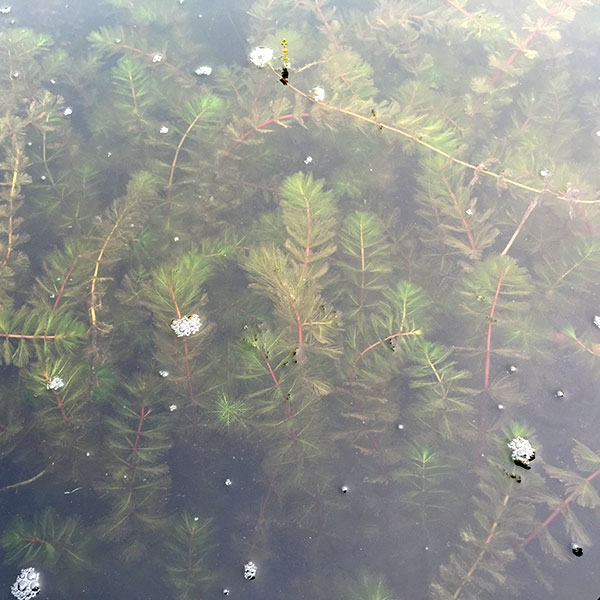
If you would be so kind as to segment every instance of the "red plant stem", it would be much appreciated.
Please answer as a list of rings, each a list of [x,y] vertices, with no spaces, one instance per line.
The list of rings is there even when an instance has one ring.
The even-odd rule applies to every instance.
[[[14,201],[16,198],[18,190],[18,176],[20,172],[20,167],[22,152],[19,146],[15,144],[16,145],[15,160],[7,203],[8,207],[7,211],[8,215],[8,221],[6,235],[7,239],[5,256],[0,264],[0,268],[3,268],[7,265],[13,250],[14,226]]]
[[[46,540],[36,537],[27,537],[24,539],[28,542],[44,545],[48,543]]]
[[[308,270],[312,246],[312,227],[311,208],[310,204],[306,198],[305,203],[306,220],[307,228],[305,248],[305,255],[303,265],[303,272],[306,274]]]
[[[479,430],[479,457],[483,456],[484,437],[486,422],[486,406],[490,377],[491,355],[491,345],[492,331],[494,323],[494,316],[502,284],[506,270],[500,274],[491,308],[488,317],[488,324],[486,340],[486,348],[484,372],[483,392],[480,407]]]
[[[467,236],[470,248],[474,251],[476,247],[472,233],[470,229],[469,225],[464,217],[463,212],[452,189],[444,175],[442,175],[443,182],[446,187],[447,191],[450,196],[452,200],[457,213],[462,223],[464,229]]]
[[[410,336],[415,335],[415,332],[398,332],[390,335],[373,343],[361,351],[360,353],[352,364],[352,368],[355,369],[364,356],[371,350],[384,343],[399,337]]]
[[[270,375],[276,388],[278,389],[280,388],[280,384],[276,375],[267,357],[263,355],[263,358],[268,369]]]
[[[184,338],[183,343],[185,361],[186,379],[186,385],[189,398],[192,405],[194,402],[194,397],[192,383],[192,377],[188,344],[186,338]],[[169,290],[172,298],[176,314],[178,319],[181,319],[181,312],[175,295],[175,291],[172,286],[169,286]]]
[[[55,397],[56,403],[61,412],[61,415],[67,429],[71,428],[70,427],[70,421],[66,413],[64,406],[64,404],[59,394],[58,394],[53,389],[53,393]]]
[[[494,322],[494,316],[502,284],[506,271],[505,271],[500,274],[491,308],[488,317],[488,327],[486,343],[486,351],[484,375],[484,384],[483,389],[487,392],[489,386],[491,355],[491,344],[492,330]]]
[[[74,262],[69,269],[62,279],[62,283],[59,289],[57,294],[52,309],[56,310],[61,300],[68,281],[74,269],[79,258],[77,255]]]
[[[151,409],[146,409],[142,403],[140,410],[140,416],[138,422],[135,439],[133,444],[129,461],[128,467],[131,472],[129,479],[129,494],[133,494],[134,476],[137,465],[136,461],[138,450],[140,444],[143,427],[145,419],[152,411]]]
[[[150,409],[146,409],[143,403],[140,408],[140,414],[134,442],[131,452],[131,457],[128,465],[130,470],[133,470],[135,467],[135,460],[139,446],[144,422],[145,418],[153,411]]]
[[[571,501],[576,497],[577,493],[575,490],[563,501],[562,505],[553,511],[523,542],[520,547],[523,548],[539,535],[543,530],[547,528],[550,524]],[[589,483],[599,475],[600,475],[600,469],[598,469],[584,480]]]
[[[277,390],[281,393],[280,384],[276,375],[266,355],[263,354],[263,360],[264,360],[270,375]],[[283,404],[287,419],[292,419],[295,415],[294,411],[291,409],[289,401],[285,400]]]
[[[461,7],[452,0],[446,0],[446,2],[461,13],[469,20],[475,23],[479,29],[481,29],[481,25],[477,22],[476,18]]]
[[[353,363],[351,368],[356,369],[357,365],[368,352],[387,341],[389,341],[399,337],[414,335],[414,332],[400,332],[390,335],[369,345],[369,346],[362,350]],[[368,425],[368,420],[366,417],[362,419],[362,428],[366,430],[366,434],[371,446],[377,455],[380,466],[383,467],[384,461],[382,452],[377,440],[373,432]],[[358,398],[357,397],[356,402],[359,413],[363,412]],[[351,384],[354,377],[354,373],[350,380]]]
[[[298,115],[291,113],[281,116],[271,118],[257,125],[245,132],[226,150],[224,154],[219,160],[216,167],[215,172],[219,171],[225,159],[231,155],[250,135],[272,124],[291,119],[296,118]],[[303,113],[298,116],[305,118],[310,117],[310,113]]]
[[[503,68],[498,69],[487,85],[490,89],[494,87],[497,82],[501,79],[505,72],[506,68],[510,66],[528,46],[529,44],[550,20],[561,10],[566,6],[565,2],[561,1],[556,9],[549,11],[542,19],[537,27],[532,31],[528,35],[522,43],[519,48],[516,48],[504,64]],[[485,94],[481,94],[474,109],[479,107],[483,101]]]

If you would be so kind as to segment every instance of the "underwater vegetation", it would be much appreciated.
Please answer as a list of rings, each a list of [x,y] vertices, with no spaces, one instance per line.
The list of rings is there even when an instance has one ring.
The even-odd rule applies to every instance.
[[[6,507],[0,542],[6,573],[30,566],[48,574],[53,596],[68,598],[91,584],[106,598],[138,590],[134,573],[149,584],[147,597],[195,599],[238,588],[269,598],[342,596],[365,600],[420,598],[464,600],[545,594],[572,564],[571,543],[590,553],[598,533],[600,454],[593,403],[570,392],[596,386],[600,359],[597,294],[600,271],[600,83],[591,66],[600,46],[600,5],[594,0],[503,2],[371,0],[364,2],[257,0],[214,6],[196,1],[106,0],[89,15],[77,3],[69,13],[61,2],[31,2],[31,8],[0,15],[0,53],[3,59],[0,105],[0,496]],[[537,455],[528,471],[511,461],[510,440],[529,439]],[[561,433],[553,432],[546,413],[566,412]],[[245,582],[242,569],[249,560],[257,565],[256,582]],[[230,47],[218,48],[221,28],[231,34]],[[62,25],[51,32],[40,23],[50,17]]]

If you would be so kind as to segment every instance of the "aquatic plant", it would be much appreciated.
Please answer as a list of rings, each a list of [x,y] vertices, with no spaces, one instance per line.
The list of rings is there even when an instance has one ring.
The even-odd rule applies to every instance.
[[[573,468],[538,458],[526,475],[514,468],[507,442],[531,429],[512,424],[527,398],[544,387],[544,362],[556,343],[565,356],[586,356],[580,372],[590,378],[600,353],[590,310],[599,268],[596,136],[566,144],[565,136],[597,127],[598,101],[579,64],[587,48],[558,44],[559,36],[579,36],[598,15],[589,2],[533,3],[514,16],[474,9],[467,3],[378,1],[356,10],[325,2],[255,1],[238,8],[211,7],[225,23],[245,19],[242,37],[274,49],[269,69],[229,59],[207,75],[196,74],[197,59],[210,51],[195,28],[205,26],[186,1],[165,13],[160,1],[104,2],[109,25],[85,32],[84,52],[72,57],[68,46],[27,28],[0,30],[0,49],[11,64],[0,123],[0,361],[0,444],[16,473],[1,491],[39,485],[52,470],[54,491],[71,480],[83,484],[103,510],[82,509],[92,528],[53,513],[16,522],[5,532],[5,550],[16,558],[40,557],[57,567],[32,540],[35,527],[70,550],[67,532],[75,531],[92,554],[69,564],[76,572],[100,553],[90,542],[95,534],[136,568],[160,566],[163,583],[179,598],[194,598],[214,582],[210,569],[230,551],[229,523],[244,531],[239,549],[263,557],[296,553],[305,567],[288,585],[300,595],[319,595],[315,585],[338,544],[390,557],[384,565],[339,564],[345,594],[377,599],[399,596],[404,579],[419,575],[418,589],[434,598],[493,597],[516,581],[530,544],[539,543],[557,559],[564,558],[562,542],[549,525],[562,519],[568,535],[585,546],[590,539],[581,515],[599,505],[594,483],[599,466],[592,439],[574,443]],[[211,512],[214,474],[230,468],[230,449],[247,459],[256,493],[226,525]],[[399,534],[428,547],[427,569],[415,570],[415,544],[397,544]],[[165,551],[155,560],[151,550],[158,535]],[[554,492],[557,478],[567,485],[564,499]],[[212,527],[227,552],[211,545]],[[572,90],[583,90],[582,111]],[[184,482],[201,481],[192,495]]]

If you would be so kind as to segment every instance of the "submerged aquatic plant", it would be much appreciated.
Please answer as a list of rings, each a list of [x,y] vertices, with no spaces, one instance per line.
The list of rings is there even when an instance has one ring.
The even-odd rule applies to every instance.
[[[509,586],[514,564],[525,565],[524,550],[536,540],[560,558],[560,544],[548,531],[560,519],[584,546],[589,536],[577,511],[599,506],[594,482],[599,468],[592,441],[576,442],[573,471],[539,459],[525,475],[515,472],[506,443],[515,437],[533,437],[527,425],[512,425],[518,407],[545,372],[535,364],[558,342],[566,354],[578,352],[597,366],[597,331],[572,319],[574,309],[588,317],[599,269],[597,174],[591,166],[599,154],[592,134],[576,144],[564,144],[565,130],[582,132],[597,120],[597,95],[577,65],[588,47],[559,46],[560,33],[583,37],[589,2],[533,3],[516,16],[474,10],[466,3],[376,2],[359,12],[320,1],[256,0],[235,13],[214,11],[230,23],[245,18],[244,36],[264,45],[250,54],[240,51],[240,64],[216,64],[210,79],[195,77],[193,68],[209,49],[188,1],[166,12],[157,0],[133,2],[107,2],[109,26],[86,32],[85,51],[71,57],[68,44],[25,28],[0,30],[0,48],[10,63],[0,122],[0,359],[5,377],[0,382],[0,444],[18,475],[2,491],[43,482],[51,456],[55,487],[77,479],[103,510],[84,509],[94,531],[78,526],[73,515],[42,514],[42,534],[80,555],[61,531],[76,531],[85,547],[95,533],[132,564],[161,567],[164,583],[182,599],[206,593],[217,558],[229,555],[229,527],[247,526],[242,564],[291,548],[306,568],[288,586],[310,596],[339,542],[351,549],[369,542],[374,559],[396,548],[383,577],[365,575],[343,586],[343,594],[378,600],[399,596],[404,580],[415,576],[412,544],[397,544],[398,533],[435,543],[418,586],[435,598],[486,598]],[[232,454],[246,457],[257,492],[221,519],[191,516],[214,505],[212,475],[227,467]],[[25,518],[6,531],[5,549],[16,557],[50,560],[50,544],[36,543]],[[555,478],[568,486],[565,499],[552,492]],[[156,561],[151,551],[158,535],[166,552]],[[209,542],[211,527],[226,550],[215,551]],[[583,90],[585,110],[572,101],[572,90]],[[370,567],[339,564],[343,576]],[[506,368],[518,360],[518,375]],[[185,486],[201,480],[193,494]]]
[[[249,410],[248,406],[241,400],[230,399],[225,393],[221,393],[216,400],[214,409],[212,411],[220,426],[226,429],[243,429],[247,427],[246,420]]]

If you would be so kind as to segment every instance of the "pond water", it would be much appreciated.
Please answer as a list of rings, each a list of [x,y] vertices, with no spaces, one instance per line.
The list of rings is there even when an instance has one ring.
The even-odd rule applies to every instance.
[[[427,0],[77,0],[24,0],[0,7],[0,506],[0,582],[6,597],[171,599],[236,598],[351,598],[360,600],[600,597],[598,387],[600,376],[600,174],[600,5],[597,1]]]

